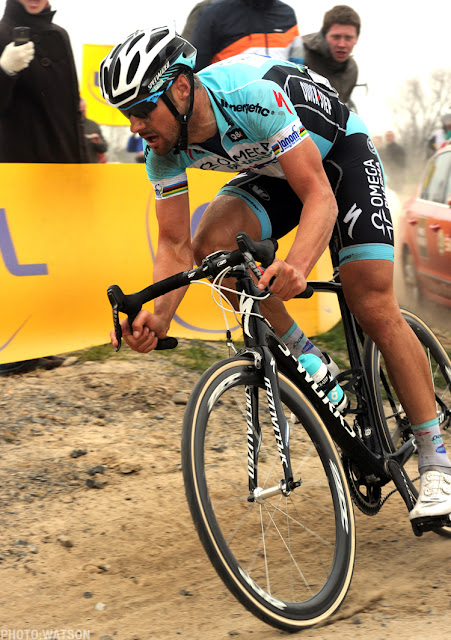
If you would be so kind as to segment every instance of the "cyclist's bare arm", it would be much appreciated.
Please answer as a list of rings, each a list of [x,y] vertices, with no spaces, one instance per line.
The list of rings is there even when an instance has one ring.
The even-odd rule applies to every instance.
[[[284,300],[288,300],[306,288],[306,278],[328,245],[337,215],[337,203],[322,165],[321,155],[312,139],[308,138],[290,151],[282,155],[279,160],[289,183],[303,204],[302,215],[295,239],[285,261],[277,260],[268,268],[259,283],[260,289],[268,286],[271,279],[276,276],[271,288],[272,292]]]
[[[155,205],[159,228],[158,246],[154,265],[153,276],[154,283],[169,276],[193,268],[193,253],[191,244],[190,220],[188,194],[183,194],[166,200],[158,200]],[[154,313],[143,309],[137,315],[132,326],[133,332],[130,331],[128,320],[124,319],[121,323],[123,338],[132,349],[141,353],[146,353],[156,348],[158,339],[166,337],[171,321],[184,295],[186,288],[182,288],[171,292],[155,300]],[[111,334],[111,343],[117,348],[117,340],[113,330]]]

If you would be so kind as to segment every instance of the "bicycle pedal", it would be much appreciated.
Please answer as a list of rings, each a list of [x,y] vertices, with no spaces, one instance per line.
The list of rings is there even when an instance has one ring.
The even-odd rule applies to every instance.
[[[416,536],[420,537],[423,533],[434,530],[439,529],[445,526],[451,526],[451,521],[450,514],[446,515],[436,516],[425,516],[414,519],[411,522],[412,528]]]

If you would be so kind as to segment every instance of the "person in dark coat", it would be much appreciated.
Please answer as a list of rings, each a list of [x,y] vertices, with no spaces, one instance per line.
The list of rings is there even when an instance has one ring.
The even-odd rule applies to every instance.
[[[182,32],[181,35],[185,40],[191,41],[191,37],[195,26],[197,22],[201,12],[204,8],[212,2],[212,0],[202,0],[196,4],[189,14]]]
[[[52,22],[55,12],[51,10],[48,0],[7,0],[3,17],[0,22],[0,162],[17,163],[82,163],[87,161],[87,152],[79,106],[80,99],[76,69],[72,50],[67,32]],[[37,368],[51,369],[60,366],[65,358],[54,356],[40,358],[0,365],[0,375],[4,376],[32,371]],[[19,26],[30,27],[30,41],[15,47],[13,40],[13,29]]]
[[[7,0],[4,14],[0,22],[0,162],[41,163],[79,163],[87,161],[86,147],[79,109],[79,94],[78,81],[73,54],[68,34],[63,28],[53,23],[54,14],[47,0]],[[13,27],[26,26],[30,28],[30,42],[14,48],[13,37]]]
[[[289,60],[295,63],[302,62],[304,53],[295,12],[292,7],[281,0],[213,0],[201,5],[194,26],[190,23],[191,35],[189,41],[197,50],[196,72],[209,65],[236,55],[248,52],[259,53],[283,60]]]
[[[359,38],[361,24],[359,15],[350,7],[346,5],[337,5],[325,13],[322,26],[320,31],[302,36],[305,54],[304,64],[317,73],[327,78],[334,89],[338,92],[340,100],[346,104],[350,102],[352,91],[357,83],[358,73],[358,67],[352,55],[353,49]]]

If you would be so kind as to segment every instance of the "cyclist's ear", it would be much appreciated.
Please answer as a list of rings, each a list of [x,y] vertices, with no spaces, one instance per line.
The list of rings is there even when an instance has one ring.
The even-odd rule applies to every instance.
[[[167,92],[170,98],[173,96],[174,100],[183,101],[189,99],[191,87],[189,80],[185,74],[181,73],[174,81],[171,87]]]

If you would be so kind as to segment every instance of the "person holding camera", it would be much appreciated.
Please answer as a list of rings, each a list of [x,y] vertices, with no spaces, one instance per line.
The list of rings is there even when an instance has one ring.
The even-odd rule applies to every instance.
[[[0,162],[49,163],[79,163],[87,161],[86,144],[79,107],[79,88],[74,58],[68,34],[63,28],[53,23],[55,12],[51,10],[48,0],[7,0],[3,17],[0,21]],[[25,27],[15,32],[16,27]]]
[[[55,12],[51,10],[48,0],[7,0],[3,17],[0,21],[0,163],[87,163],[87,151],[79,105],[80,100],[77,74],[72,50],[67,32],[52,22]],[[0,376],[29,372],[37,368],[51,369],[60,366],[65,360],[57,355],[0,365]]]

